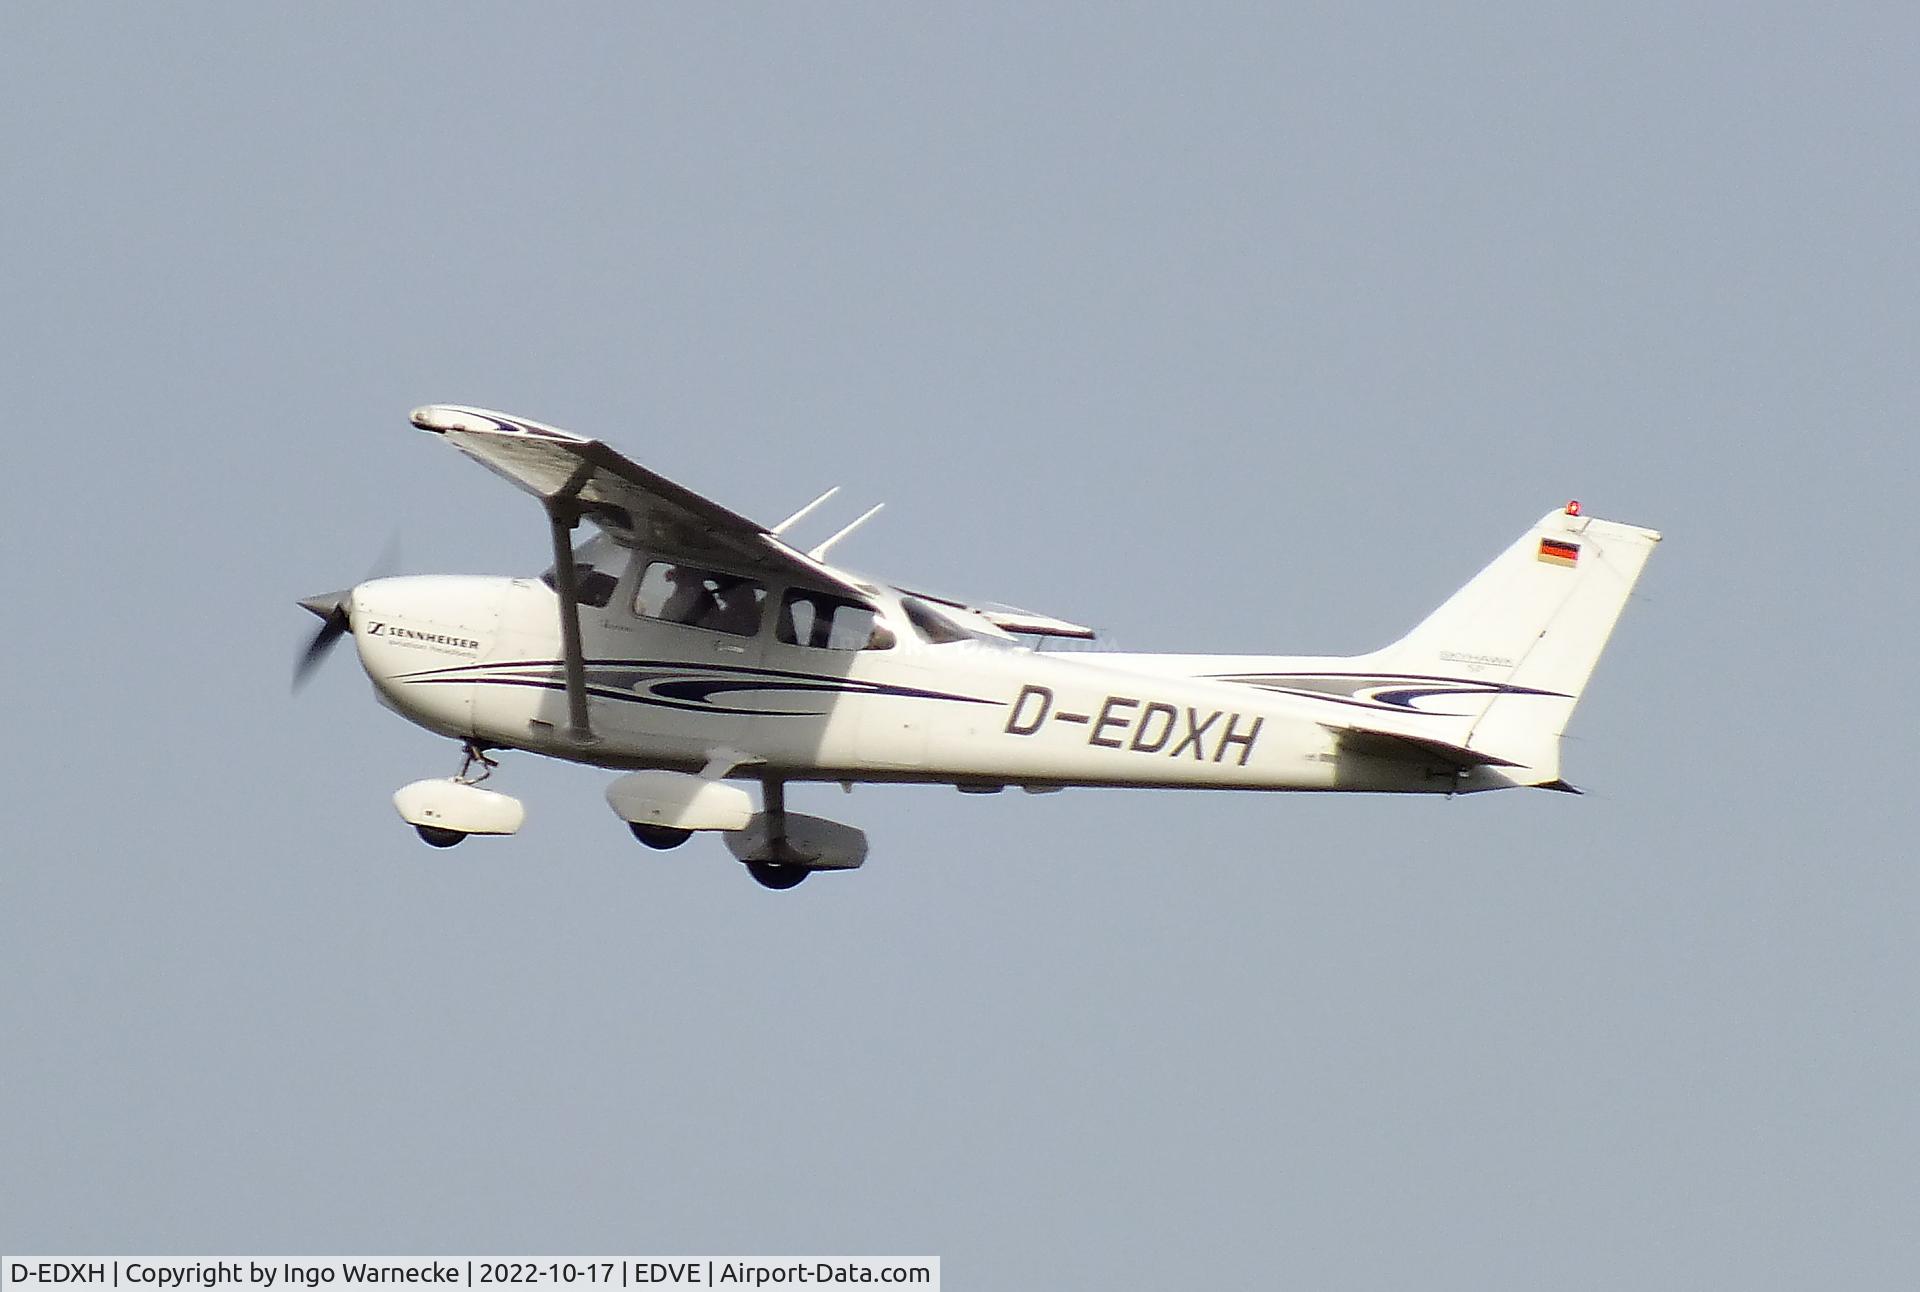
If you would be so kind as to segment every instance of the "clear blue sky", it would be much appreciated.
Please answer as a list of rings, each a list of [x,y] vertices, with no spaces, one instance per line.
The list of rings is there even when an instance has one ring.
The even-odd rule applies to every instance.
[[[1913,656],[1917,27],[1911,6],[1318,6],[12,6],[0,21],[4,385],[9,769],[0,901],[0,1250],[164,1252],[932,1252],[955,1287],[1898,1287],[1920,1266]],[[1516,793],[1452,802],[1093,792],[980,799],[927,789],[796,792],[872,834],[867,870],[766,894],[709,841],[665,856],[638,849],[600,801],[604,774],[510,757],[502,777],[530,810],[519,840],[431,852],[393,816],[395,786],[455,770],[456,750],[379,710],[345,652],[298,698],[285,682],[310,620],[292,600],[359,579],[396,536],[404,570],[531,571],[547,561],[538,510],[404,422],[425,401],[489,404],[589,433],[746,513],[775,520],[830,484],[891,508],[836,555],[879,574],[1097,623],[1128,648],[1358,652],[1395,636],[1559,500],[1668,534],[1573,726],[1565,770],[1588,797]]]

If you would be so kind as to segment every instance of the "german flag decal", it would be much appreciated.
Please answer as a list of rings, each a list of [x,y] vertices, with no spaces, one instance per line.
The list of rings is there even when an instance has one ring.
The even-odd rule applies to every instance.
[[[1537,560],[1566,567],[1574,567],[1577,563],[1580,549],[1578,544],[1567,541],[1549,538],[1543,538],[1540,543]]]

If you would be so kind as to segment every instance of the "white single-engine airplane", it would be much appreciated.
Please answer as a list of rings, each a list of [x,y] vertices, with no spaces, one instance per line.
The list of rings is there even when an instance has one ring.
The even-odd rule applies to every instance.
[[[548,515],[555,565],[541,578],[434,576],[377,579],[299,603],[325,621],[300,662],[296,682],[348,631],[379,699],[411,722],[464,743],[461,774],[407,785],[393,797],[400,814],[431,845],[517,832],[525,815],[517,799],[478,786],[506,748],[628,771],[608,786],[607,801],[643,844],[670,849],[699,831],[718,831],[759,884],[787,889],[814,871],[858,868],[868,852],[861,830],[785,809],[788,781],[949,783],[969,793],[1102,786],[1455,794],[1524,786],[1571,791],[1559,768],[1559,738],[1659,533],[1582,515],[1577,502],[1548,514],[1400,641],[1367,655],[1343,657],[1037,652],[1020,637],[1092,638],[1092,630],[1045,615],[970,605],[872,581],[826,562],[827,551],[867,516],[806,552],[781,537],[834,491],[768,529],[632,462],[598,441],[475,407],[427,406],[411,420],[538,498]],[[734,784],[758,780],[762,810]],[[584,520],[598,531],[575,548],[572,535]]]

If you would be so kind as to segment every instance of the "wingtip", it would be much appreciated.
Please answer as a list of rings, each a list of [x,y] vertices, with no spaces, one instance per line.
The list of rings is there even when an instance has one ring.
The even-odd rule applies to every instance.
[[[578,445],[596,443],[589,438],[542,423],[483,408],[461,405],[426,405],[411,411],[410,421],[417,428],[437,433],[462,432],[481,434],[504,434],[554,440]]]
[[[1536,787],[1546,790],[1577,795],[1582,795],[1584,792],[1564,779],[1557,780],[1541,784]]]

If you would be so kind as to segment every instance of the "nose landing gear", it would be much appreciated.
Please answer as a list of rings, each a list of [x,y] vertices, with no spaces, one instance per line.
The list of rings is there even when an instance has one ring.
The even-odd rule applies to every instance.
[[[463,745],[463,760],[460,772],[453,778],[456,782],[467,785],[477,785],[490,777],[492,773],[499,765],[498,761],[488,757],[487,748],[472,740],[466,740]],[[477,762],[481,768],[479,776],[472,776],[468,774]]]
[[[460,773],[452,778],[417,781],[402,788],[392,799],[398,812],[428,846],[451,848],[472,835],[510,835],[517,832],[524,820],[524,808],[516,798],[477,787],[498,765],[477,742],[466,741]],[[481,770],[477,777],[470,774],[477,763]]]

